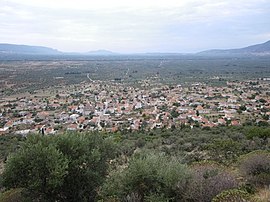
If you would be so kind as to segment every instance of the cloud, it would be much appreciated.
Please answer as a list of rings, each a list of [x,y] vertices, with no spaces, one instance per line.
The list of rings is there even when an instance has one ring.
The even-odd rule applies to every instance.
[[[51,46],[60,50],[75,51],[87,51],[91,49],[97,49],[104,48],[122,52],[151,51],[193,51],[210,48],[232,46],[240,46],[255,41],[259,39],[258,35],[267,37],[270,31],[269,14],[269,3],[265,0],[218,0],[214,1],[210,0],[139,0],[135,1],[125,0],[100,0],[96,1],[90,0],[23,0],[0,0],[0,38],[5,42],[34,44]]]

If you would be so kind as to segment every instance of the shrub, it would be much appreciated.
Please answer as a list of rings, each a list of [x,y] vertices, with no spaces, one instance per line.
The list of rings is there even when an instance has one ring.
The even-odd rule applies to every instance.
[[[219,140],[212,141],[214,142],[208,145],[209,152],[211,159],[216,161],[220,163],[226,163],[226,161],[228,161],[230,162],[235,160],[240,155],[241,149],[241,145],[239,142],[231,140],[231,139],[226,140],[222,140],[218,139]]]
[[[253,139],[254,137],[258,137],[263,139],[265,140],[270,137],[270,128],[268,127],[251,127],[250,129],[246,131],[246,135],[248,139]]]
[[[192,178],[192,179],[189,184],[188,188],[186,192],[185,199],[188,201],[193,201],[208,202],[212,200],[215,196],[225,190],[236,188],[238,184],[234,175],[230,172],[226,170],[218,164],[209,162],[205,162],[201,163],[197,163],[191,166]]]
[[[171,200],[167,198],[162,194],[160,195],[161,194],[150,193],[150,194],[146,196],[144,201],[147,202],[167,202]]]
[[[212,202],[244,202],[251,201],[249,200],[251,196],[246,192],[242,190],[237,189],[233,189],[231,190],[227,190],[222,192],[215,197],[213,198]]]
[[[22,196],[22,189],[20,188],[16,188],[18,189],[12,189],[7,191],[0,194],[0,201],[3,202],[18,202],[25,201],[25,202],[28,200]],[[30,200],[28,201],[30,202]]]
[[[248,183],[252,184],[256,186],[269,185],[270,183],[270,152],[264,151],[255,151],[240,157],[239,162],[239,167],[240,171],[246,179]]]
[[[128,195],[124,198],[124,202],[140,202],[142,200],[140,195],[136,193],[132,193]]]
[[[270,200],[270,192],[269,188],[265,188],[267,189],[261,189],[256,193],[255,194],[252,198],[252,202],[254,201],[255,202],[269,202]]]
[[[186,166],[181,164],[175,159],[170,158],[166,156],[162,155],[148,154],[150,155],[138,155],[133,157],[126,168],[117,172],[112,173],[111,177],[109,177],[107,181],[104,185],[102,190],[103,196],[106,198],[110,197],[114,197],[122,200],[127,198],[135,195],[142,201],[149,200],[152,198],[160,198],[166,199],[170,198],[174,201],[179,201],[183,197],[183,193],[188,180],[190,176]]]
[[[0,161],[5,161],[9,153],[14,152],[18,149],[18,146],[20,142],[24,141],[25,137],[24,139],[21,135],[12,135],[8,134],[10,135],[1,135],[0,138]]]

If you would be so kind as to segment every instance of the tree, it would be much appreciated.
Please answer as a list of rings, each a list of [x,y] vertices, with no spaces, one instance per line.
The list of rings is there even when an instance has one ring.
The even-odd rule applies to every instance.
[[[176,110],[176,108],[173,108],[172,112],[171,110],[171,115],[173,118],[177,118],[179,115],[179,114]]]
[[[176,159],[170,158],[164,155],[148,154],[149,155],[141,154],[137,155],[139,156],[135,156],[131,159],[127,168],[123,170],[114,172],[104,185],[102,190],[103,196],[106,199],[114,197],[117,200],[122,200],[127,201],[131,198],[136,199],[136,201],[152,201],[154,197],[155,199],[159,199],[158,201],[177,201],[181,200],[185,187],[190,176],[186,166],[182,164]]]
[[[242,111],[245,111],[246,110],[246,106],[244,105],[242,105],[238,108]]]
[[[113,157],[114,153],[114,149],[113,145],[109,139],[105,140],[98,134],[66,134],[58,136],[57,140],[57,146],[60,151],[69,159],[68,171],[68,175],[65,177],[63,185],[61,188],[61,192],[63,196],[70,201],[94,201],[96,194],[97,189],[103,182],[107,173],[108,164],[108,160]]]
[[[240,143],[231,139],[224,139],[226,140],[221,139],[217,139],[212,142],[212,143],[208,145],[208,150],[211,160],[213,160],[222,163],[230,163],[235,160],[236,160],[237,157],[242,154],[241,145]]]
[[[270,137],[270,128],[266,127],[251,127],[250,129],[246,131],[246,137],[249,139],[253,139],[254,137],[258,137],[263,139],[264,140],[268,140],[266,139]]]
[[[5,170],[3,174],[3,184],[5,188],[24,188],[25,192],[34,200],[47,201],[94,201],[97,193],[97,189],[102,183],[107,173],[107,161],[113,154],[113,147],[109,140],[105,140],[100,136],[96,134],[86,134],[70,133],[54,136],[47,136],[31,135],[18,151],[10,157],[8,159]]]
[[[50,200],[56,197],[54,191],[62,186],[64,176],[67,175],[68,161],[61,152],[56,149],[54,145],[50,145],[45,143],[52,142],[47,140],[41,141],[40,137],[31,136],[19,151],[8,159],[3,176],[3,185],[7,188],[27,188],[27,192],[34,198],[39,199]]]

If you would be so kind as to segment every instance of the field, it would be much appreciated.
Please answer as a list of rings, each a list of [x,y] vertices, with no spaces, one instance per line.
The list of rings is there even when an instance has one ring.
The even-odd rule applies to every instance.
[[[60,56],[56,58],[52,57],[38,56],[29,56],[19,59],[7,58],[0,60],[0,98],[20,93],[33,93],[37,90],[58,86],[65,86],[71,84],[77,84],[86,81],[90,79],[95,80],[119,82],[134,86],[151,86],[159,84],[175,84],[188,85],[191,83],[202,82],[209,85],[222,86],[228,81],[237,80],[244,80],[266,78],[270,78],[270,58],[265,57],[243,58],[214,58],[194,56],[180,56],[138,55],[121,55],[117,56]]]

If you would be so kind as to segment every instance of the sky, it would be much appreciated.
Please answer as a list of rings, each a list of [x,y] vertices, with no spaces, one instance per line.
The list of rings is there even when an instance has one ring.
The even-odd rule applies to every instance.
[[[121,53],[156,52],[171,52],[190,53],[210,49],[216,49],[237,48],[264,42],[270,40],[270,0],[264,0],[0,0],[0,43],[7,43],[45,46],[68,52],[84,52],[103,49]]]

